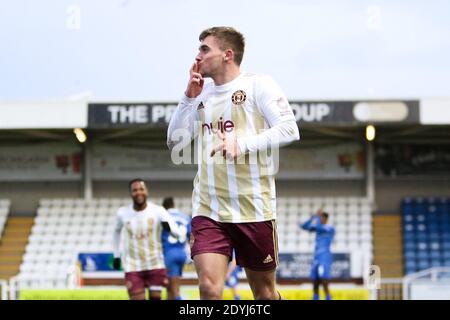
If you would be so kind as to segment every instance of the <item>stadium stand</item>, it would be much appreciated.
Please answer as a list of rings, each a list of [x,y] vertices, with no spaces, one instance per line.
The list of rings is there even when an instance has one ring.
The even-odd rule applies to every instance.
[[[117,209],[121,206],[130,204],[130,198],[105,198],[89,200],[65,198],[63,199],[41,199],[40,203],[23,260],[18,278],[20,282],[28,287],[47,287],[64,288],[70,271],[76,263],[78,252],[112,252],[112,237]],[[190,213],[190,198],[176,199],[179,209]],[[156,203],[161,205],[162,198],[149,199]]]
[[[0,200],[0,279],[8,279],[17,274],[24,252],[25,246],[28,241],[29,233],[33,219],[29,217],[18,217],[9,215],[10,209],[10,200]]]
[[[405,274],[409,274],[433,267],[445,266],[450,267],[450,199],[445,197],[437,198],[409,197],[403,199],[402,203],[403,243],[403,247],[405,270]]]
[[[112,252],[112,237],[116,212],[119,206],[130,204],[130,198],[104,198],[87,201],[82,199],[67,199],[41,199],[35,220],[20,270],[18,280],[30,288],[42,286],[60,288],[64,287],[69,270],[75,265],[78,252]],[[372,222],[371,207],[367,199],[361,198],[286,198],[280,197],[278,201],[278,228],[280,248],[280,252],[312,251],[314,247],[314,235],[305,232],[300,229],[298,224],[304,221],[321,206],[330,213],[330,222],[336,225],[337,232],[333,249],[339,251],[364,250],[372,260]],[[191,198],[175,198],[178,208],[186,213],[191,214]],[[160,205],[162,198],[149,199]]]
[[[10,200],[6,199],[0,199],[0,239],[1,239],[4,229],[5,224],[8,217],[10,206]]]
[[[403,261],[402,240],[401,232],[402,228],[401,217],[399,214],[381,214],[373,216],[373,225],[374,262],[374,264],[380,267],[383,278],[399,278],[403,277],[404,273]]]
[[[330,212],[330,223],[334,225],[336,229],[336,234],[335,239],[332,245],[332,250],[337,251],[348,251],[359,250],[367,254],[369,259],[372,260],[373,254],[372,223],[372,209],[368,200],[364,198],[347,197],[325,198],[287,198],[277,197],[278,213],[278,220],[277,227],[279,238],[279,244],[280,252],[305,251],[313,251],[315,238],[313,233],[307,233],[299,228],[299,224],[307,220],[318,208],[323,207],[324,211]]]

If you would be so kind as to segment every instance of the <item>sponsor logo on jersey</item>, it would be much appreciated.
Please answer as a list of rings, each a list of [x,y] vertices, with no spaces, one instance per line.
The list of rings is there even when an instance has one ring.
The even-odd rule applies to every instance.
[[[283,116],[291,114],[291,110],[289,108],[289,104],[287,100],[285,98],[281,97],[277,99],[277,105],[280,111],[280,115]]]
[[[228,133],[233,131],[235,126],[233,121],[229,120],[224,121],[222,117],[218,119],[220,120],[215,123],[203,123],[202,126],[202,131],[203,133],[206,129],[209,135],[210,134],[216,134],[220,131],[222,133]]]

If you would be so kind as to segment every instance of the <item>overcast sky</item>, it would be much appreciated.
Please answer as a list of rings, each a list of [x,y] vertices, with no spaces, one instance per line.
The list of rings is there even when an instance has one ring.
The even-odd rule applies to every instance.
[[[248,40],[242,68],[246,71],[271,74],[291,99],[399,98],[450,97],[450,1],[444,0],[346,0],[283,0],[279,1],[245,0],[212,1],[202,0],[68,0],[0,0],[0,101],[59,99],[91,91],[91,100],[102,101],[177,101],[185,89],[189,68],[197,52],[199,33],[207,27],[215,25],[231,25],[242,31]]]

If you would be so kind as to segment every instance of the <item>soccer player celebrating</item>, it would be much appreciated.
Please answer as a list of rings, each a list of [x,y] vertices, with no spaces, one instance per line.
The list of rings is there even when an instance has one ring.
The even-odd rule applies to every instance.
[[[162,231],[162,237],[163,251],[165,263],[168,274],[169,281],[168,286],[168,300],[182,300],[180,293],[180,279],[182,275],[182,271],[187,259],[186,247],[191,231],[191,218],[187,215],[175,209],[174,201],[172,197],[168,197],[163,200],[163,206],[169,213],[177,224],[180,234],[179,238],[176,238],[171,235],[169,231]]]
[[[161,244],[161,229],[168,231],[175,237],[179,237],[179,232],[176,223],[164,208],[147,201],[148,193],[145,183],[142,179],[134,179],[129,184],[129,189],[133,204],[127,207],[122,207],[118,209],[114,235],[113,239],[114,257],[114,269],[119,270],[123,260],[123,266],[125,273],[125,282],[130,299],[135,300],[145,300],[145,288],[149,288],[149,293],[150,299],[157,300],[161,300],[161,289],[167,285],[167,280]],[[122,259],[120,257],[120,243],[122,230],[124,230],[123,243],[122,247],[123,251]]]
[[[316,232],[316,236],[314,258],[311,270],[311,279],[313,282],[313,300],[319,300],[319,286],[322,284],[328,301],[332,299],[329,289],[328,282],[331,276],[332,256],[330,249],[335,233],[335,228],[327,223],[329,215],[320,208],[315,215],[314,215],[307,221],[301,225],[301,228],[310,232]]]
[[[191,253],[198,276],[201,299],[222,299],[226,272],[235,248],[237,264],[243,267],[255,299],[280,299],[275,287],[275,271],[278,264],[278,254],[276,224],[276,202],[273,164],[275,152],[269,153],[280,146],[299,139],[299,132],[293,112],[282,90],[269,76],[251,74],[239,71],[243,56],[245,43],[243,35],[231,27],[212,27],[201,32],[199,52],[191,69],[187,88],[169,123],[167,142],[172,151],[180,150],[189,145],[194,138],[198,144],[199,156],[198,172],[194,182],[191,246]],[[205,78],[211,78],[213,82],[205,83]]]

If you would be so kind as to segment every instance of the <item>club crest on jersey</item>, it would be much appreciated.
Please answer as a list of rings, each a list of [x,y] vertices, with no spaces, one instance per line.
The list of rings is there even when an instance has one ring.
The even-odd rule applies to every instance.
[[[234,92],[231,98],[233,104],[236,105],[242,105],[246,100],[246,93],[242,90],[238,90]]]

